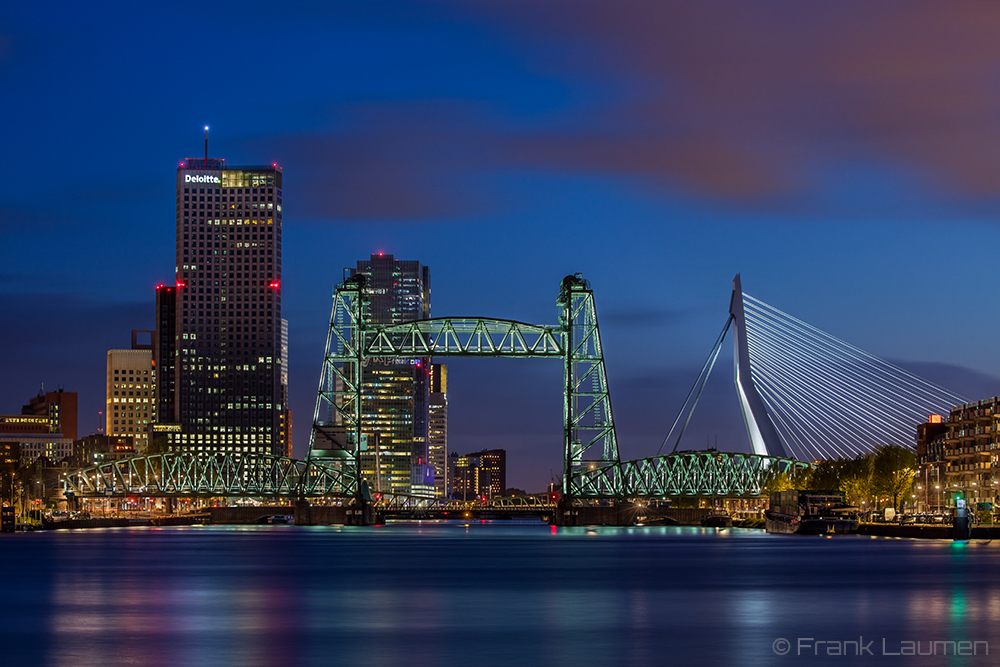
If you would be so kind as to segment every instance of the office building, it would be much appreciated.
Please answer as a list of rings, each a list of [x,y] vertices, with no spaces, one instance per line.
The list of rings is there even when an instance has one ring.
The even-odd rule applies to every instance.
[[[51,432],[60,434],[72,442],[77,436],[77,392],[66,392],[61,388],[54,392],[45,392],[43,387],[37,395],[29,400],[28,404],[24,405],[22,409],[22,415],[30,415],[46,417],[50,421]]]
[[[177,286],[160,284],[156,289],[156,309],[155,330],[153,338],[153,363],[156,373],[156,388],[155,393],[157,422],[175,423],[180,419],[175,415],[176,397],[176,325],[176,306]]]
[[[506,487],[506,453],[504,449],[494,449],[492,450],[482,450],[478,453],[466,455],[470,458],[478,459],[480,467],[490,471],[489,490],[489,498],[501,496]]]
[[[156,395],[157,381],[152,348],[156,338],[153,332],[132,331],[132,349],[116,349],[107,351],[105,432],[107,436],[118,437],[127,436],[134,439],[134,450],[139,454],[145,453],[149,443],[150,425],[156,422]],[[139,333],[148,333],[152,335],[152,344],[140,344],[137,339]]]
[[[448,461],[450,490],[448,496],[457,500],[488,500],[501,495],[506,488],[506,452],[502,449],[486,450],[461,456],[456,453],[449,454]]]
[[[447,383],[447,365],[434,363],[431,367],[428,419],[428,459],[434,471],[434,496],[438,498],[446,498],[448,485],[447,479],[448,467],[448,406]]]
[[[43,405],[38,414],[29,413],[25,414],[0,416],[0,449],[8,459],[16,456],[20,465],[31,463],[40,456],[47,456],[53,463],[58,462],[72,454],[73,441],[58,431],[63,414],[69,423],[69,413],[73,412],[72,421],[75,425],[75,400],[73,410],[69,410],[70,401],[66,400],[70,392],[51,392],[59,395],[53,402],[39,401],[34,405]],[[60,405],[62,410],[57,409]],[[44,393],[39,394],[44,397]]]
[[[167,288],[158,289],[156,361],[164,367],[160,387],[169,390],[160,397],[159,433],[166,435],[170,449],[204,454],[221,452],[285,455],[290,448],[282,337],[284,324],[281,317],[282,171],[276,166],[227,166],[224,159],[207,157],[186,159],[178,166],[176,180],[176,258],[174,294]]]
[[[136,451],[136,439],[131,435],[111,435],[99,433],[95,433],[73,442],[72,466],[77,467],[87,467],[101,464],[106,462],[120,460],[142,453]]]
[[[366,424],[369,446],[361,456],[361,474],[371,487],[379,490],[428,496],[434,494],[434,469],[429,463],[428,444],[429,359],[383,358],[370,360],[363,372],[362,422]],[[391,254],[376,253],[368,260],[358,261],[350,275],[362,274],[366,277],[365,294],[368,300],[367,321],[380,325],[398,324],[430,317],[430,286],[429,269],[418,261],[398,260]]]

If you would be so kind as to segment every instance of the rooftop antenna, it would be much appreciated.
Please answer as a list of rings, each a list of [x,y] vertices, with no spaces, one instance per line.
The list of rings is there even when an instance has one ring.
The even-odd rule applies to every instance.
[[[208,166],[208,134],[209,126],[206,125],[204,128],[205,134],[205,140],[204,138],[205,146],[205,164],[206,169]]]

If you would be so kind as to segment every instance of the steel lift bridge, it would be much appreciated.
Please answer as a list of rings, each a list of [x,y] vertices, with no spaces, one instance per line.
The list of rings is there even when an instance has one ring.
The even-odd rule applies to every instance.
[[[557,302],[560,312],[558,325],[538,325],[503,319],[452,317],[413,321],[394,325],[374,325],[367,321],[365,276],[359,275],[347,279],[336,288],[311,438],[309,461],[337,470],[346,495],[362,495],[359,452],[368,433],[362,415],[363,388],[360,371],[369,360],[383,358],[408,359],[434,357],[514,357],[558,360],[563,366],[563,497],[567,499],[617,499],[692,496],[757,496],[773,476],[805,464],[760,450],[752,454],[711,451],[678,452],[639,460],[621,460],[617,439],[593,292],[580,273],[562,280]]]

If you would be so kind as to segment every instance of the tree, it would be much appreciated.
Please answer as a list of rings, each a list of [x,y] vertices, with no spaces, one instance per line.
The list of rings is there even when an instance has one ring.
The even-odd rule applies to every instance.
[[[860,507],[867,505],[867,509],[871,508],[874,495],[873,478],[874,455],[866,453],[858,455],[854,460],[844,459],[839,471],[839,484],[837,488],[842,491],[848,504]]]
[[[764,491],[765,495],[769,495],[770,493],[783,491],[795,488],[790,475],[786,472],[781,472],[771,477],[764,487]]]
[[[158,433],[151,436],[144,455],[150,455],[167,453],[169,450],[168,439],[166,433]]]
[[[840,483],[843,470],[853,462],[849,459],[832,459],[821,461],[815,465],[809,479],[808,489],[816,491],[827,490],[835,490],[840,488]]]
[[[892,507],[901,511],[901,500],[909,494],[913,486],[916,475],[916,462],[914,453],[911,449],[897,445],[884,445],[877,447],[873,455],[872,478],[874,491],[881,496],[892,497]]]

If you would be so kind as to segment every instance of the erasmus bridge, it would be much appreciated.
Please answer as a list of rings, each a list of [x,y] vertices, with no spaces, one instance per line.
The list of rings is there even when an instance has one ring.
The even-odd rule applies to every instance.
[[[363,505],[373,502],[426,509],[445,501],[383,493],[374,502],[361,476],[361,453],[370,428],[363,417],[362,368],[373,360],[457,357],[508,357],[557,361],[563,368],[562,496],[565,502],[690,497],[757,497],[775,476],[802,468],[819,459],[852,457],[886,443],[912,447],[915,427],[929,414],[945,412],[966,399],[835,338],[743,292],[739,275],[735,276],[727,321],[657,456],[628,460],[620,455],[593,290],[580,274],[564,277],[557,297],[558,323],[546,325],[483,317],[448,317],[377,326],[369,321],[364,275],[352,276],[336,286],[307,459],[301,460],[265,455],[167,453],[135,457],[88,468],[66,477],[66,485],[78,498],[117,496],[291,498],[347,498]],[[750,452],[677,450],[729,331],[733,330],[734,382],[748,436]],[[661,450],[673,439],[673,449],[665,455]]]

